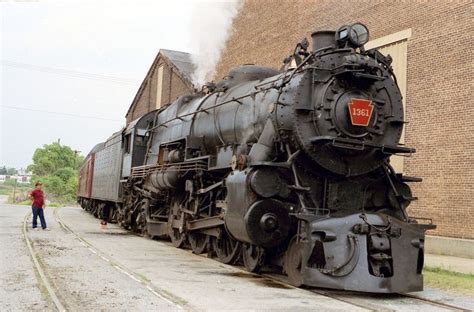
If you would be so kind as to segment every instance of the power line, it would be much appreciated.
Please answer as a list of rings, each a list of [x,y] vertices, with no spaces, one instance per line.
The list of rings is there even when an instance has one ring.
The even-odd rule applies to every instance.
[[[118,122],[124,123],[122,122],[124,121],[120,120],[110,119],[106,118],[91,116],[87,116],[75,114],[60,112],[55,112],[43,110],[34,109],[21,107],[17,107],[4,105],[0,105],[0,107],[7,108],[7,109],[20,110],[37,112],[53,114],[79,118],[92,119],[102,120]]]
[[[43,66],[36,65],[17,62],[6,60],[2,60],[2,64],[9,67],[48,73],[71,77],[76,78],[103,81],[124,85],[129,85],[138,86],[140,83],[133,79],[123,78],[109,75],[105,75],[72,70]]]

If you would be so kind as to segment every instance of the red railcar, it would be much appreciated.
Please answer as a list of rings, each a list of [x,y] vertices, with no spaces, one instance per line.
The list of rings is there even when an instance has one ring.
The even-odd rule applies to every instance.
[[[80,166],[79,171],[78,189],[77,193],[80,200],[87,200],[92,198],[93,177],[96,151],[100,150],[105,144],[101,143],[96,145],[86,157],[82,165]]]

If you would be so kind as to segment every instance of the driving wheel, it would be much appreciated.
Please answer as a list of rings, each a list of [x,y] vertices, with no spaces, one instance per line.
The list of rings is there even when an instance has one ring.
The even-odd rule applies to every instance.
[[[296,236],[291,239],[288,248],[285,254],[284,267],[285,271],[288,276],[289,282],[293,285],[297,287],[301,286],[303,283],[302,273],[301,272],[303,267],[302,250],[302,243],[298,242]]]
[[[216,254],[219,261],[223,263],[228,264],[234,263],[238,261],[240,257],[241,249],[241,242],[237,241],[232,238],[224,230],[220,238],[212,238],[212,246]]]
[[[201,233],[195,232],[191,232],[188,236],[188,240],[192,250],[194,254],[201,254],[207,251],[208,247],[209,240],[209,236],[206,235]]]
[[[243,244],[242,251],[243,262],[245,267],[249,272],[258,273],[259,273],[261,269],[264,262],[264,249],[260,247],[250,244]]]
[[[184,214],[181,208],[179,199],[174,199],[171,205],[168,221],[168,230],[170,238],[172,243],[175,247],[179,248],[183,247],[186,239],[186,234],[183,228],[184,220]]]

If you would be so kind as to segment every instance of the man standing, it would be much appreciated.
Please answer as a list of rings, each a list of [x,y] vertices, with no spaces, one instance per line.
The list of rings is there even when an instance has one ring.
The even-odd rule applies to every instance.
[[[44,194],[42,190],[41,191],[42,183],[38,182],[35,185],[35,189],[29,194],[29,197],[32,201],[32,205],[33,215],[32,225],[33,229],[38,229],[37,226],[37,219],[39,215],[42,229],[44,230],[48,230],[44,216],[44,207],[45,209]]]

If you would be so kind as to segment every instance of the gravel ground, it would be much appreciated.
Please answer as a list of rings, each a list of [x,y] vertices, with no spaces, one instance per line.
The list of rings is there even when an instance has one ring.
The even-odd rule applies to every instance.
[[[8,203],[7,202],[8,200],[8,196],[6,195],[0,195],[0,204]]]

